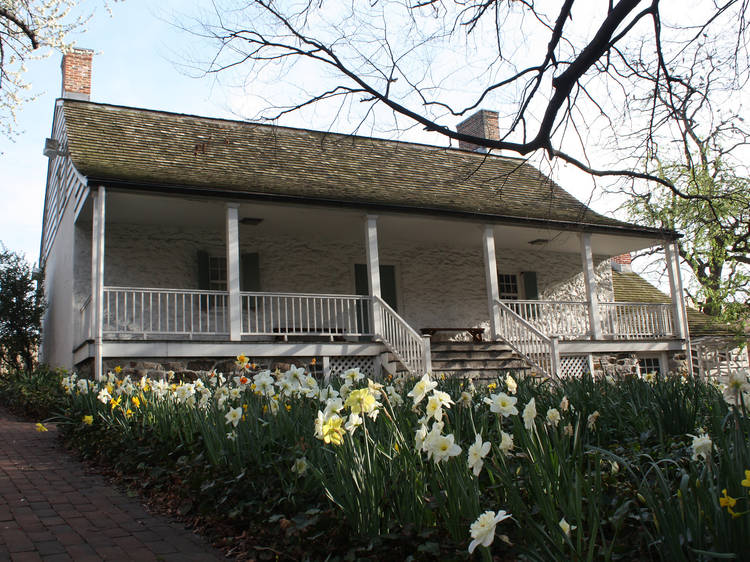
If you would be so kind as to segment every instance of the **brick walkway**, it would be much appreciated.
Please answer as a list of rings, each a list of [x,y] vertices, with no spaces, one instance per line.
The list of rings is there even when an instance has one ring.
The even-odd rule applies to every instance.
[[[59,444],[56,427],[48,424],[49,432],[37,432],[34,423],[20,421],[5,411],[0,409],[0,560],[37,561],[150,560],[218,560],[224,558],[219,551],[211,548],[204,540],[175,522],[147,513],[141,504],[109,486],[101,476],[84,473],[84,466],[71,457]]]

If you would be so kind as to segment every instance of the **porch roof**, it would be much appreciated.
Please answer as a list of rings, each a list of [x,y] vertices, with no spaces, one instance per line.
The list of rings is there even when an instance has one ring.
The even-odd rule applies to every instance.
[[[612,270],[612,277],[615,302],[667,303],[671,303],[671,298],[638,274],[631,272],[620,272]],[[715,318],[688,306],[687,311],[690,337],[715,336],[732,336],[737,333],[730,325],[720,322]]]
[[[675,232],[637,226],[595,213],[522,159],[495,156],[450,148],[203,117],[65,99],[60,102],[69,139],[68,151],[77,170],[91,181],[150,189],[189,188],[246,196],[300,200],[442,212],[510,220],[557,223],[573,230],[604,228],[636,235],[674,237]]]

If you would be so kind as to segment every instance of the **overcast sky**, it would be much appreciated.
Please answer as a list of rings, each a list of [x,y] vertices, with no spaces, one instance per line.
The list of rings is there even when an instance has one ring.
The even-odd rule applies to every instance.
[[[210,78],[190,78],[174,61],[184,61],[187,53],[205,57],[205,47],[173,25],[172,9],[190,10],[189,0],[163,0],[157,3],[138,0],[110,3],[111,17],[101,2],[88,0],[79,5],[80,10],[94,12],[86,31],[73,36],[77,47],[94,49],[92,101],[211,116],[237,118],[239,113],[253,112],[239,92]],[[60,92],[60,53],[54,53],[45,59],[29,62],[27,78],[38,97],[24,105],[18,114],[18,135],[14,142],[0,137],[0,241],[8,248],[24,254],[31,263],[38,260],[47,166],[47,160],[42,154],[45,138],[50,136],[54,103]],[[580,199],[587,201],[592,193],[593,181],[581,174],[560,168],[554,174],[564,187]],[[444,146],[448,141],[440,136],[430,136],[417,128],[402,136],[403,140],[432,143]],[[279,124],[321,129],[328,129],[331,122],[321,115],[320,122],[301,121],[292,115]],[[593,201],[592,207],[601,212],[609,211],[614,205],[605,197]],[[340,132],[351,132],[341,128]]]

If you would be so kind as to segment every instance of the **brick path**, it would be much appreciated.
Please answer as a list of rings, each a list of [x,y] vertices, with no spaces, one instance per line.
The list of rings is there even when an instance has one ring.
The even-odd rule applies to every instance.
[[[25,561],[45,561],[144,560],[218,560],[224,558],[219,551],[211,548],[204,540],[178,524],[163,517],[148,514],[141,504],[109,486],[101,476],[84,473],[84,466],[69,456],[57,439],[57,429],[49,423],[49,432],[37,432],[34,423],[21,421],[0,409],[0,560]]]

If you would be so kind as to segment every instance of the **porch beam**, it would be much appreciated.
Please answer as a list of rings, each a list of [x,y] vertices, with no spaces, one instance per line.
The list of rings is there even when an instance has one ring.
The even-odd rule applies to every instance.
[[[365,241],[366,257],[368,280],[368,291],[370,296],[381,298],[380,266],[379,261],[377,215],[367,214],[365,217]],[[375,335],[381,335],[382,330],[380,324],[379,303],[373,298],[372,307],[372,330]]]
[[[238,219],[239,203],[226,203],[226,246],[227,280],[230,337],[230,341],[239,341],[241,337],[242,324],[241,311],[240,278],[239,224]]]
[[[602,330],[597,292],[597,286],[594,267],[591,239],[591,233],[581,233],[580,239],[582,263],[586,297],[588,308],[591,338],[595,340],[602,340]]]
[[[103,374],[102,370],[103,332],[104,260],[105,238],[105,213],[106,191],[104,186],[93,189],[92,238],[91,289],[91,324],[93,328],[94,346],[94,370],[95,380],[100,380]]]
[[[500,314],[499,308],[496,302],[500,297],[495,246],[494,229],[492,225],[485,225],[483,235],[483,250],[486,280],[486,290],[488,301],[488,308],[490,319],[490,337],[493,342],[499,338]]]

